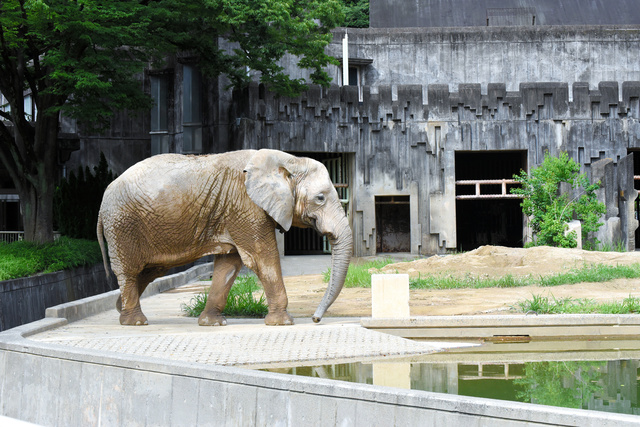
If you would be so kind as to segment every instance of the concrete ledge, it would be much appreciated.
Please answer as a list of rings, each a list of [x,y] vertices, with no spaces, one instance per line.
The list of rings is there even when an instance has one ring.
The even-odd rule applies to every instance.
[[[564,315],[501,315],[479,316],[428,316],[405,319],[390,318],[386,319],[374,318],[361,318],[361,325],[366,328],[409,338],[471,339],[488,338],[499,336],[527,336],[540,339],[557,339],[576,336],[585,337],[597,337],[601,339],[605,337],[640,337],[640,315],[635,314],[623,315],[591,314],[568,314]]]
[[[115,307],[117,299],[120,294],[119,290],[113,291],[87,298],[47,308],[45,313],[45,317],[50,318],[64,318],[71,322],[106,311]],[[141,297],[144,298],[172,289],[180,285],[194,281],[207,274],[211,273],[213,269],[213,263],[205,263],[193,267],[183,272],[159,278],[151,282]]]

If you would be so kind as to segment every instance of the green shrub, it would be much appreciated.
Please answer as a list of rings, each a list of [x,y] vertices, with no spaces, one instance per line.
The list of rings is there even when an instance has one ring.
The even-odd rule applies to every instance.
[[[575,232],[564,235],[568,227],[566,223],[575,218],[582,222],[582,240],[586,245],[589,233],[596,232],[602,224],[599,219],[606,211],[604,204],[598,201],[595,192],[599,187],[599,183],[590,184],[585,174],[579,174],[580,166],[564,152],[558,157],[546,155],[540,167],[534,169],[528,174],[524,171],[514,176],[515,180],[521,183],[521,188],[513,188],[510,192],[523,196],[521,206],[525,215],[529,216],[534,239],[534,245],[545,245],[570,248],[577,246],[577,236]],[[567,193],[559,194],[561,182],[569,185],[576,196]],[[591,247],[597,247],[598,241],[591,242]]]
[[[94,168],[93,174],[88,167],[78,169],[77,173],[71,172],[67,179],[62,179],[54,194],[54,215],[58,231],[63,235],[75,238],[88,239],[96,239],[97,216],[105,189],[114,178],[113,173],[109,170],[104,154],[101,153],[99,165]]]
[[[22,241],[10,243],[0,243],[0,281],[29,276],[41,273],[46,273],[99,263],[102,259],[100,249],[97,241],[74,239],[62,236],[53,243],[40,245],[32,242]]]
[[[229,293],[223,314],[228,316],[249,317],[256,317],[261,318],[266,316],[268,309],[264,294],[261,294],[257,300],[253,293],[261,289],[258,279],[252,275],[245,275],[237,277]],[[196,295],[190,300],[189,304],[181,304],[182,311],[189,317],[199,317],[206,305],[209,289],[205,289],[202,293]]]

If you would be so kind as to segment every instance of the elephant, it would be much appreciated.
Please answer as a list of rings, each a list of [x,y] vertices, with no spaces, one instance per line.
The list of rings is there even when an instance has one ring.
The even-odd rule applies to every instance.
[[[121,325],[147,325],[148,321],[140,306],[140,297],[149,283],[165,274],[170,268],[190,263],[206,255],[215,254],[214,265],[207,303],[198,320],[198,325],[221,326],[228,323],[222,313],[230,290],[243,264],[255,272],[263,285],[269,310],[264,320],[267,325],[291,325],[294,320],[287,311],[288,301],[283,281],[279,254],[276,241],[276,229],[285,232],[292,226],[305,228],[310,227],[329,238],[332,247],[331,276],[324,295],[312,318],[317,324],[341,291],[352,255],[353,239],[348,219],[328,172],[322,163],[309,158],[297,157],[278,150],[262,149],[233,151],[219,154],[199,155],[163,154],[150,157],[130,167],[106,188],[98,215],[97,232],[106,273],[109,278],[109,260],[121,292],[117,304]],[[109,258],[105,249],[106,240]]]

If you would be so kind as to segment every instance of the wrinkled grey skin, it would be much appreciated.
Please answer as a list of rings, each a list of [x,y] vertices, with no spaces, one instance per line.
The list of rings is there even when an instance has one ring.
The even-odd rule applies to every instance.
[[[104,243],[106,238],[112,269],[120,285],[121,298],[118,302],[121,325],[146,325],[148,320],[141,310],[139,297],[151,281],[165,274],[170,268],[194,261],[208,254],[216,254],[211,288],[206,306],[198,321],[199,325],[226,325],[226,320],[222,314],[229,291],[243,263],[257,274],[265,290],[269,311],[265,319],[267,325],[290,325],[294,321],[287,311],[288,300],[283,282],[275,232],[278,225],[286,231],[292,226],[313,228],[330,239],[333,251],[330,283],[312,319],[317,323],[341,291],[352,253],[352,233],[337,194],[326,169],[321,163],[307,158],[300,158],[275,150],[246,150],[214,155],[194,156],[167,154],[152,157],[134,165],[108,186],[104,194],[98,218],[97,234],[101,247],[106,270],[109,275]]]

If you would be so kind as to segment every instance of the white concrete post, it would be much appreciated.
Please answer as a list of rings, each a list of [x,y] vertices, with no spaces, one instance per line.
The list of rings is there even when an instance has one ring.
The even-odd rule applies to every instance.
[[[343,86],[349,86],[349,72],[348,49],[348,35],[345,31],[345,35],[342,42],[343,68]]]
[[[410,317],[409,302],[409,278],[408,274],[374,274],[372,277],[372,318],[406,318]]]

